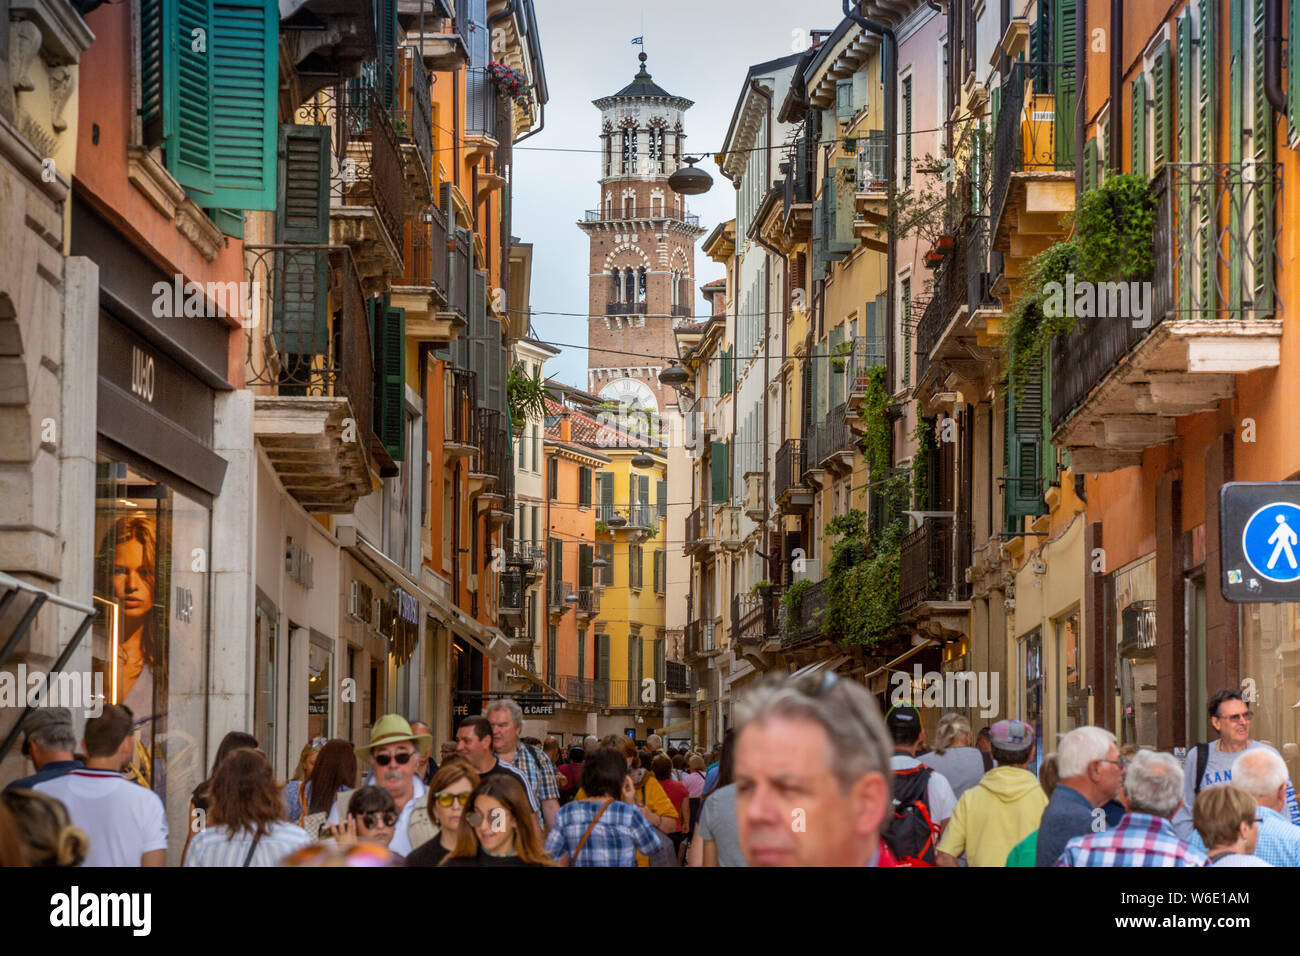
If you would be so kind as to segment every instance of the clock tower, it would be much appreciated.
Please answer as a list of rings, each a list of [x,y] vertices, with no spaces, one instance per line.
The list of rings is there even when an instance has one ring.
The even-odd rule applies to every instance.
[[[660,385],[658,376],[668,357],[676,355],[674,328],[694,320],[694,243],[704,231],[686,208],[685,198],[669,188],[668,178],[681,166],[685,153],[684,113],[694,102],[668,93],[653,82],[640,53],[640,68],[631,83],[615,94],[592,101],[601,112],[601,174],[597,209],[587,210],[579,226],[590,239],[589,275],[588,389],[609,401],[661,414],[677,401],[675,392]]]

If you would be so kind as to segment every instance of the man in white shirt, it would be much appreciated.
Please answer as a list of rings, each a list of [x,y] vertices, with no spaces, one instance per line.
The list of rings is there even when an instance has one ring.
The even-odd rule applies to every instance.
[[[890,760],[890,767],[895,773],[912,771],[924,765],[914,757],[916,753],[924,744],[924,732],[917,709],[907,704],[900,704],[891,708],[886,719],[886,724],[894,741],[895,751]],[[932,823],[938,826],[940,833],[946,825],[956,805],[956,798],[950,784],[942,774],[931,769],[925,801]]]
[[[125,705],[106,705],[101,716],[87,720],[82,744],[87,755],[86,766],[38,784],[33,788],[62,801],[73,824],[86,831],[91,845],[84,866],[147,867],[164,867],[168,835],[164,805],[159,797],[150,790],[127,779],[122,772],[131,760],[135,749],[134,714]]]

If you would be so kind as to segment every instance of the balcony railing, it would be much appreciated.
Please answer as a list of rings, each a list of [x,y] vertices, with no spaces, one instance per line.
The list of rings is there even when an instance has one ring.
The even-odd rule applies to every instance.
[[[498,607],[500,615],[508,615],[516,617],[524,613],[525,599],[525,583],[523,574],[518,569],[512,570],[508,569],[500,573],[500,597]]]
[[[652,707],[663,703],[664,689],[659,681],[625,680],[608,680],[608,708],[639,709]]]
[[[450,262],[447,243],[447,231],[445,219],[441,211],[434,206],[423,211],[421,218],[411,221],[411,253],[406,262],[406,280],[410,285],[433,288],[438,298],[443,302],[447,302]]]
[[[525,569],[525,574],[539,574],[545,569],[546,552],[544,543],[535,541],[510,539],[505,547],[507,566],[517,566]]]
[[[788,221],[793,205],[812,203],[814,196],[813,184],[815,173],[815,161],[816,151],[809,148],[808,139],[805,133],[801,133],[789,149],[786,160],[782,164],[784,175],[782,182],[783,220]]]
[[[707,504],[700,504],[687,517],[685,524],[685,534],[684,541],[686,553],[692,553],[698,548],[712,543],[714,539],[712,530],[714,506]]]
[[[436,177],[432,164],[432,120],[430,96],[430,78],[425,68],[423,58],[415,47],[405,47],[401,52],[398,75],[402,94],[398,105],[393,112],[393,122],[398,136],[414,144],[431,178]]]
[[[578,613],[593,616],[599,613],[601,601],[601,589],[590,586],[583,586],[576,589],[578,599],[576,605]]]
[[[825,421],[813,426],[807,442],[808,457],[806,466],[809,470],[818,468],[835,456],[842,453],[852,454],[857,447],[857,436],[853,433],[845,419],[845,404],[841,403],[828,411]]]
[[[448,264],[447,271],[447,309],[466,320],[470,319],[470,289],[473,278],[473,256],[469,231],[459,227],[452,230],[451,226],[454,222],[454,212],[450,210],[449,190],[444,189],[443,195],[448,197],[448,205],[440,209],[447,218],[449,233],[454,233],[454,245],[449,235],[449,243],[447,253]]]
[[[794,647],[817,640],[822,636],[821,629],[826,607],[825,581],[818,581],[802,591],[797,612],[792,614],[782,601],[778,608],[778,621],[783,647]]]
[[[671,315],[675,317],[694,317],[693,308],[689,305],[671,305]]]
[[[606,315],[610,316],[633,315],[645,315],[647,312],[647,302],[636,302],[608,301],[606,308]]]
[[[403,235],[402,226],[405,215],[406,185],[398,138],[381,99],[370,86],[346,84],[335,87],[333,94],[345,130],[346,154],[342,157],[338,178],[331,180],[331,200],[335,205],[373,207],[388,231],[395,245],[400,248]]]
[[[917,380],[924,376],[929,364],[929,357],[945,327],[946,323],[943,319],[945,308],[943,297],[936,288],[924,309],[916,326]]]
[[[600,209],[589,209],[584,212],[584,222],[614,222],[632,219],[665,219],[682,222],[694,226],[699,226],[699,216],[685,211],[673,209],[665,204],[654,204],[647,206],[612,206],[608,213]]]
[[[246,273],[255,301],[240,304],[240,310],[250,310],[246,340],[246,385],[270,387],[283,396],[336,396],[349,398],[356,421],[367,428],[372,419],[374,378],[370,335],[364,300],[350,249],[342,245],[245,245]]]
[[[989,263],[989,221],[987,216],[979,216],[972,219],[967,233],[965,246],[966,288],[965,300],[970,314],[995,302],[990,292],[994,273]],[[993,255],[1000,257],[1000,253],[994,252]]]
[[[735,643],[760,643],[778,632],[781,589],[777,587],[763,587],[757,594],[733,594],[731,612],[731,636]]]
[[[846,375],[846,386],[850,395],[864,393],[869,385],[871,374],[874,368],[886,366],[886,341],[883,336],[865,337],[854,338],[852,350],[844,359],[844,371]]]
[[[805,470],[805,443],[799,439],[787,439],[779,448],[775,457],[774,493],[778,500],[791,489],[803,489],[807,487],[803,482],[803,474]]]
[[[929,363],[929,355],[939,343],[956,310],[968,301],[968,279],[966,259],[968,235],[963,234],[955,237],[952,250],[939,268],[935,278],[933,294],[917,326],[916,333],[918,361],[918,379],[923,375]]]
[[[480,420],[475,407],[476,393],[476,374],[472,371],[451,367],[446,370],[450,378],[450,399],[445,410],[445,440],[458,445],[477,447],[480,441],[479,424]]]
[[[686,656],[696,656],[715,651],[715,624],[711,622],[700,621],[696,620],[687,624],[685,631]]]
[[[559,580],[553,580],[550,587],[549,604],[553,609],[566,610],[571,606],[575,606],[577,602],[569,600],[570,596],[574,594],[574,587],[571,581]]]
[[[884,190],[892,179],[888,171],[886,142],[876,140],[858,143],[857,162],[856,192],[861,193],[874,192]]]
[[[563,675],[558,678],[557,688],[569,703],[590,706],[608,706],[608,682],[592,678]]]
[[[901,542],[900,567],[900,611],[906,611],[926,602],[962,601],[969,598],[970,586],[964,579],[970,556],[970,531],[959,522],[954,537],[954,518],[927,518],[918,529],[908,534]]]
[[[476,471],[497,478],[496,493],[505,493],[507,472],[513,470],[513,462],[501,413],[494,409],[480,409],[476,410],[479,421],[479,459]]]
[[[1074,63],[1033,61],[1014,63],[1006,81],[1002,84],[1000,110],[994,134],[990,189],[990,209],[995,224],[1000,218],[1012,175],[1019,172],[1044,172],[1056,170],[1072,170],[1074,166],[1074,112],[1077,100]]]
[[[665,661],[665,692],[673,694],[687,694],[691,693],[690,669],[684,662],[674,661]]]

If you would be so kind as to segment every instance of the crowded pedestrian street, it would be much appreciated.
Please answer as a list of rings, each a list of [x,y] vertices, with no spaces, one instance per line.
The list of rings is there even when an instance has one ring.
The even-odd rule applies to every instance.
[[[1085,878],[1095,905],[1078,928],[1240,931],[1282,918],[1281,884],[1264,874],[1151,876],[1145,868],[1300,867],[1300,454],[1287,309],[1300,307],[1292,179],[1300,175],[1300,0],[763,0],[602,4],[572,0],[0,0],[0,754],[0,867],[44,874],[14,882],[40,925],[182,939],[179,894],[222,893],[225,868],[830,869],[996,869],[1049,931],[1062,887]],[[247,874],[257,892],[319,910],[314,883]],[[1021,874],[1027,868],[1107,868],[1095,877]]]

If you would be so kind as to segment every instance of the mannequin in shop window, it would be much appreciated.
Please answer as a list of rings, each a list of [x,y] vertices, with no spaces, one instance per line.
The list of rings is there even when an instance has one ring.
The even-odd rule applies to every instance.
[[[137,717],[138,736],[135,756],[127,773],[146,785],[151,783],[150,751],[153,729],[155,683],[165,679],[165,657],[162,653],[156,609],[157,551],[154,519],[141,515],[119,517],[102,540],[99,551],[101,566],[110,578],[112,599],[118,608],[118,640],[116,660],[117,684],[112,702],[127,705]],[[112,660],[105,660],[106,684],[111,690]],[[111,642],[105,653],[112,654]]]

